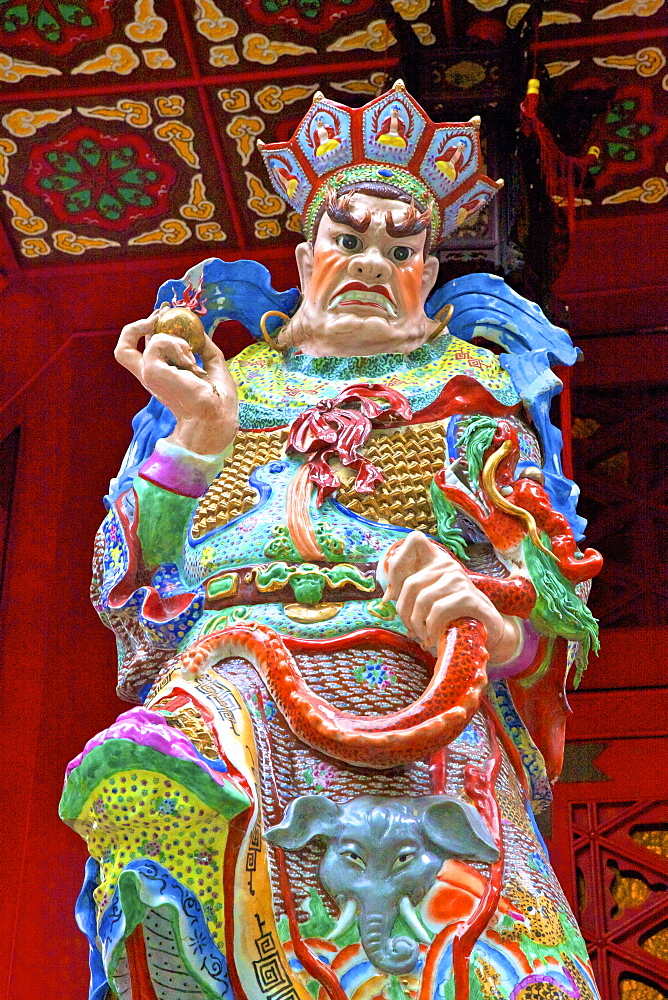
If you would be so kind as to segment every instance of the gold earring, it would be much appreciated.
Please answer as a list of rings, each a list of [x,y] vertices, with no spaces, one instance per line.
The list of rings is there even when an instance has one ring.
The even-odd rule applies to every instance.
[[[454,306],[451,304],[447,304],[440,309],[434,318],[439,321],[439,325],[437,327],[428,338],[426,342],[430,342],[440,335],[452,317],[454,310]]]
[[[266,328],[266,319],[272,316],[282,317],[285,321],[289,321],[290,316],[281,311],[273,310],[269,310],[263,314],[260,320],[260,327],[264,341],[274,350],[282,354],[288,350],[287,346],[278,344],[275,339],[270,336]]]

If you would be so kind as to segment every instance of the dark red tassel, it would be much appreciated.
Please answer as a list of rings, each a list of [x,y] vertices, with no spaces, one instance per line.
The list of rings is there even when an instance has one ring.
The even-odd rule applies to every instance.
[[[569,232],[575,228],[575,202],[576,190],[580,188],[587,169],[600,158],[600,148],[592,145],[584,157],[569,157],[560,150],[550,132],[538,116],[539,93],[540,81],[535,77],[528,81],[526,96],[520,107],[522,129],[525,135],[535,135],[539,144],[541,173],[549,195],[565,207]]]

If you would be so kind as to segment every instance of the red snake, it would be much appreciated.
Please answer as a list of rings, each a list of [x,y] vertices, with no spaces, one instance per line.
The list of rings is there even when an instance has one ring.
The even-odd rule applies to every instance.
[[[440,641],[436,661],[416,644],[401,640],[420,659],[433,666],[432,676],[424,692],[416,701],[394,713],[382,716],[360,716],[337,709],[310,689],[301,674],[291,652],[328,644],[281,636],[268,626],[258,623],[237,623],[202,638],[179,656],[176,662],[184,677],[196,677],[225,658],[240,657],[250,661],[263,680],[270,694],[295,736],[315,750],[348,764],[372,768],[386,769],[409,763],[434,753],[459,735],[476,711],[487,680],[486,630],[480,622],[469,618],[460,618],[450,624]],[[469,574],[478,588],[490,597],[501,612],[527,617],[536,599],[532,584],[524,578],[498,579],[477,574]],[[338,641],[349,647],[388,645],[399,637],[377,628],[353,633]]]
[[[184,677],[196,677],[226,658],[242,657],[255,667],[294,735],[315,750],[344,763],[367,768],[388,769],[428,757],[458,737],[477,709],[487,681],[486,628],[477,620],[462,617],[449,624],[439,643],[436,661],[417,645],[380,629],[362,630],[336,640],[316,641],[283,637],[266,625],[252,622],[237,623],[202,638],[177,657],[175,662]],[[373,646],[377,649],[400,642],[419,659],[433,667],[432,676],[423,694],[414,703],[385,716],[365,716],[339,710],[310,690],[290,652],[317,648]],[[440,475],[435,480],[445,494],[482,522],[491,535],[497,522],[500,548],[545,526],[554,541],[561,567],[580,577],[594,574],[597,554],[588,551],[582,566],[573,557],[575,545],[565,520],[554,513],[545,492],[527,481],[512,481],[519,450],[517,435],[509,422],[500,421],[498,432],[486,456],[484,477],[487,481],[486,495],[492,509],[489,516],[457,490],[447,486]],[[531,580],[518,574],[502,579],[467,571],[475,586],[490,598],[500,613],[528,618],[537,598]],[[497,492],[500,485],[512,485],[512,502]],[[403,540],[392,546],[384,558],[384,565]],[[329,471],[323,460],[321,478]],[[525,516],[527,507],[537,518]]]

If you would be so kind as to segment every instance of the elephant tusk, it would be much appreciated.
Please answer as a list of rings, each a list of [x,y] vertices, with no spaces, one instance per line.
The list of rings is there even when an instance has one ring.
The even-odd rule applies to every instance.
[[[420,941],[426,944],[431,944],[431,937],[420,922],[408,897],[404,896],[401,900],[399,910],[405,921]]]
[[[356,904],[353,899],[349,899],[346,903],[340,914],[336,925],[330,933],[326,935],[326,940],[333,940],[348,930],[354,921],[356,916]]]

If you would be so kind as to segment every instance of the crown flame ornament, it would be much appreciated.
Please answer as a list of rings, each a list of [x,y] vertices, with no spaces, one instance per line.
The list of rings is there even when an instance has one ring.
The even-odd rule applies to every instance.
[[[380,182],[397,187],[425,206],[432,205],[432,246],[436,245],[482,208],[503,187],[503,180],[494,181],[481,172],[480,118],[476,117],[465,123],[433,123],[399,79],[390,90],[358,109],[350,108],[316,93],[311,107],[288,142],[257,143],[275,189],[299,213],[306,238],[312,239],[316,217],[329,187],[337,191],[356,183]]]

